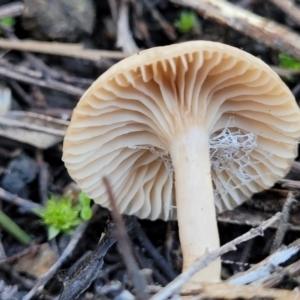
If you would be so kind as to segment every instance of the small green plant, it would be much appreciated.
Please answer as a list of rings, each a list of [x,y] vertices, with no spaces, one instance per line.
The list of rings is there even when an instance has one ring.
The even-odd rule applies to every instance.
[[[80,193],[78,197],[78,203],[74,204],[71,198],[59,198],[52,195],[48,201],[46,207],[42,209],[37,212],[42,219],[44,224],[48,226],[48,238],[49,240],[55,237],[60,233],[64,233],[71,234],[78,225],[92,217],[92,212],[90,207],[91,201],[84,193]]]
[[[279,63],[280,67],[281,67],[292,70],[300,70],[300,61],[284,53],[280,53],[279,56]]]
[[[90,219],[91,219],[92,215],[92,211],[90,205],[91,207],[91,200],[86,194],[82,193],[80,193],[78,197],[79,202],[81,206],[80,213],[81,220],[82,219],[86,221]]]
[[[194,30],[199,25],[198,22],[197,15],[193,12],[186,11],[182,11],[180,14],[179,18],[176,20],[175,19],[174,26],[182,33],[188,33]]]
[[[2,25],[3,25],[7,27],[12,28],[15,24],[15,18],[11,17],[4,17],[0,19],[1,26]]]
[[[12,28],[15,24],[15,18],[11,17],[4,17],[0,19],[0,25],[8,28]],[[3,33],[3,32],[0,28],[0,35],[4,34]]]

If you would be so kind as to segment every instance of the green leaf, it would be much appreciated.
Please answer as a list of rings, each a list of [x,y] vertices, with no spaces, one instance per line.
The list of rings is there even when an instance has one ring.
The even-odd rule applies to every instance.
[[[300,61],[284,53],[280,53],[279,56],[279,66],[280,66],[287,69],[296,70],[300,70]]]
[[[15,24],[15,18],[11,17],[4,17],[0,19],[1,24],[10,28],[14,26]]]
[[[82,206],[90,206],[91,202],[91,200],[85,193],[81,192],[78,197],[79,201]]]
[[[61,231],[57,228],[52,226],[49,226],[48,229],[48,240],[50,240],[56,237],[60,232]]]
[[[84,220],[86,221],[91,219],[92,215],[92,211],[90,207],[83,207],[80,213],[80,217]]]
[[[182,33],[187,33],[191,31],[196,27],[198,22],[197,15],[193,12],[182,11],[178,19],[176,21],[175,19],[174,26]]]
[[[72,200],[69,198],[63,198],[59,199],[54,196],[50,196],[52,197],[47,201],[47,204],[44,210],[40,210],[39,213],[42,217],[43,222],[50,227],[54,227],[61,232],[66,232],[72,229],[82,222],[78,215],[81,209],[80,205],[73,206]]]
[[[4,229],[16,239],[20,242],[26,245],[28,245],[29,244],[31,239],[30,238],[28,234],[22,229],[11,219],[1,210],[0,211],[0,226]]]

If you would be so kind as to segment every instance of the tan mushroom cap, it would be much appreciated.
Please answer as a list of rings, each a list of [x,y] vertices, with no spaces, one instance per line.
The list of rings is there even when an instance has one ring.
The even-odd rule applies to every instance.
[[[236,48],[219,43],[203,41],[193,41],[180,44],[149,49],[138,53],[119,62],[98,78],[82,97],[74,111],[64,142],[63,159],[70,174],[84,192],[104,207],[109,207],[108,198],[102,180],[102,176],[108,176],[121,212],[127,214],[133,214],[141,218],[155,219],[160,218],[165,220],[176,219],[176,204],[173,195],[173,179],[172,162],[169,156],[169,148],[172,141],[186,127],[195,125],[204,127],[210,135],[211,157],[212,165],[211,174],[214,188],[215,204],[218,212],[233,208],[243,202],[254,193],[269,187],[277,180],[285,175],[297,153],[297,147],[300,134],[300,113],[292,94],[282,81],[265,63],[249,54]]]

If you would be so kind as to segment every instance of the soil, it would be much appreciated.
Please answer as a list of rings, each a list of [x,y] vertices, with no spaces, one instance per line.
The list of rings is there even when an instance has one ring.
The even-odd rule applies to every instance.
[[[22,243],[5,229],[0,230],[0,299],[22,299],[35,285],[44,273],[62,255],[74,234],[61,234],[48,242],[47,227],[26,203],[8,200],[10,194],[44,207],[51,195],[63,196],[67,193],[77,200],[78,189],[72,182],[62,162],[62,138],[57,131],[49,148],[40,148],[22,139],[16,136],[24,135],[26,131],[13,131],[9,135],[2,134],[0,138],[0,186],[7,194],[0,193],[1,210],[30,236],[30,243]],[[116,226],[107,210],[97,207],[92,218],[82,232],[76,231],[80,239],[74,250],[70,251],[60,267],[49,278],[43,289],[39,290],[31,299],[53,299],[61,294],[61,299],[105,299],[113,299],[124,290],[135,293],[130,271],[123,261],[116,244],[105,250],[98,245],[101,234],[109,232],[109,226]],[[116,23],[108,0],[56,0],[24,0],[23,15],[15,17],[15,24],[10,28],[1,29],[3,37],[54,42],[70,42],[83,44],[86,48],[119,51],[116,41]],[[197,14],[198,29],[187,33],[182,33],[173,25],[182,12],[191,10],[164,0],[151,0],[149,9],[144,0],[130,1],[130,28],[137,46],[141,49],[191,40],[208,40],[222,42],[242,49],[260,58],[269,65],[278,66],[279,62],[277,51],[242,34]],[[180,273],[182,260],[176,222],[138,220],[125,217],[135,261],[150,285],[164,286]],[[289,191],[293,191],[296,199],[291,208],[290,227],[285,236],[283,244],[289,244],[300,237],[300,224],[298,194],[299,186],[290,186],[288,181],[277,183],[273,188],[256,195],[241,207],[220,219],[219,226],[221,245],[226,243],[248,231],[252,226],[282,210]],[[30,56],[21,51],[10,51],[4,54],[0,66],[12,66],[17,70],[31,70],[39,79],[56,81],[86,90],[93,81],[115,63],[117,59],[103,58],[99,62],[69,57],[35,53]],[[66,121],[70,118],[72,111],[79,99],[78,95],[17,80],[1,75],[0,88],[8,88],[11,93],[11,110],[36,113]],[[247,270],[250,265],[260,262],[269,255],[276,229],[268,228],[263,236],[239,245],[237,249],[222,256],[223,264],[222,276],[225,280],[236,272]],[[283,12],[269,1],[257,0],[236,0],[231,2],[257,14],[280,23],[300,33],[300,27]],[[283,78],[300,102],[300,76],[294,75],[289,79]],[[300,285],[297,277],[287,277],[277,286],[290,290]],[[300,182],[300,169],[297,160],[286,179]],[[156,9],[164,20],[170,24],[173,37],[153,16],[152,8]],[[51,130],[61,130],[65,124],[51,125]],[[243,219],[246,214],[254,221],[248,225]],[[50,126],[46,119],[37,124],[44,127]],[[49,136],[36,135],[32,139],[49,139]],[[9,0],[0,0],[0,6],[11,3]],[[26,130],[28,136],[32,134],[33,126]],[[108,245],[115,238],[112,234],[107,241]],[[296,261],[300,257],[296,256],[289,262]]]

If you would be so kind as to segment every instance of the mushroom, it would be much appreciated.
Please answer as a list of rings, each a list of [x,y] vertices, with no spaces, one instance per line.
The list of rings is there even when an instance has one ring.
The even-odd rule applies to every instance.
[[[241,50],[221,43],[202,41],[192,41],[174,45],[154,48],[142,51],[117,63],[98,78],[82,97],[74,111],[71,122],[64,140],[63,160],[71,176],[86,193],[98,204],[110,208],[102,177],[107,176],[110,180],[121,213],[154,220],[159,218],[165,220],[178,219],[183,258],[183,271],[189,267],[204,254],[219,247],[219,239],[216,214],[240,205],[254,193],[269,187],[277,180],[285,175],[297,153],[298,140],[300,136],[300,114],[292,93],[281,80],[264,62]],[[215,261],[193,277],[192,282],[220,280],[221,262]]]

